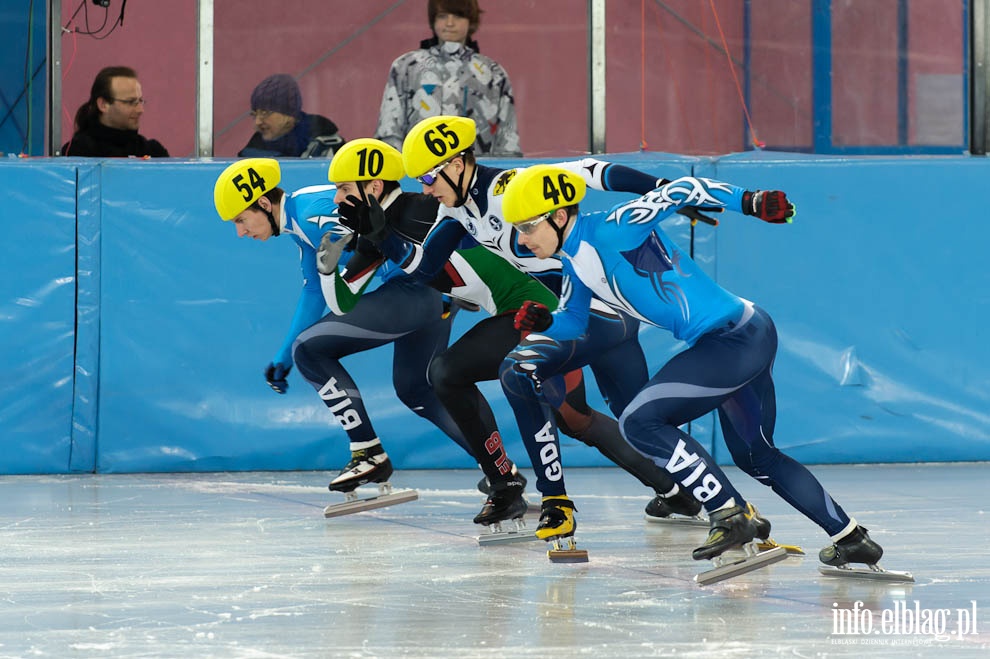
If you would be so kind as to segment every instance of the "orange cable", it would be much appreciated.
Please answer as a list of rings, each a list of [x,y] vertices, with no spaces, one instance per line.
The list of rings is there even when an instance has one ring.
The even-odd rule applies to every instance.
[[[766,145],[758,139],[755,130],[753,122],[746,104],[730,53],[728,45],[714,4],[714,0],[709,0],[712,11],[729,67],[730,72],[734,81],[742,108],[747,120],[753,146],[757,148],[762,148]]]
[[[690,116],[684,104],[684,99],[680,85],[679,76],[673,74],[673,66],[671,62],[670,53],[664,44],[663,31],[663,25],[659,11],[654,4],[653,9],[658,28],[660,47],[669,72],[668,79],[673,85],[673,94],[680,114],[683,131],[686,135],[689,149],[692,153],[697,150],[696,145],[691,127],[692,123],[689,119]]]
[[[648,146],[646,140],[646,70],[646,45],[645,22],[645,4],[646,0],[641,0],[641,94],[641,132],[640,151],[646,150]]]

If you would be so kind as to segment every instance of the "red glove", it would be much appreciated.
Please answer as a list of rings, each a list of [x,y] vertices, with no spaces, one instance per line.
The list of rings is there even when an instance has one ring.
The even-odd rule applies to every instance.
[[[754,216],[766,222],[778,224],[791,222],[795,214],[795,208],[787,198],[785,193],[781,191],[745,191],[742,198],[742,212],[747,215]]]
[[[517,311],[514,318],[514,328],[524,332],[540,332],[548,328],[552,322],[551,312],[546,306],[540,303],[528,300]]]

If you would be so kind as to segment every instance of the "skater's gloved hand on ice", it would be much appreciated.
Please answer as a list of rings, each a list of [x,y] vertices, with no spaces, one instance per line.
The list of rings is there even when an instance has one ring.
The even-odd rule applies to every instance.
[[[742,199],[742,212],[747,215],[754,216],[766,222],[779,224],[792,222],[796,209],[787,198],[785,192],[773,190],[775,191],[744,191]]]
[[[269,386],[276,392],[283,395],[288,389],[287,377],[292,368],[292,364],[274,363],[269,363],[265,370],[265,378]]]
[[[317,270],[323,275],[333,275],[336,271],[337,266],[343,253],[357,238],[357,234],[352,234],[342,237],[336,234],[332,231],[327,231],[322,237],[316,253]]]
[[[526,300],[516,313],[514,319],[514,328],[524,332],[540,332],[547,329],[552,324],[552,316],[550,310],[545,305],[531,300]]]
[[[338,211],[342,224],[376,244],[380,244],[387,237],[387,223],[384,211],[377,200],[373,195],[368,197],[367,203],[353,195],[347,195],[345,202],[338,205]]]

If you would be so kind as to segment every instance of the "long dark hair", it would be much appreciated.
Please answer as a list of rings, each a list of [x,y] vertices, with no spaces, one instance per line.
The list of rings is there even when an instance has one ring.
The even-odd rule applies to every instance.
[[[100,112],[97,103],[97,99],[102,98],[106,100],[112,100],[111,82],[114,77],[138,78],[135,70],[129,67],[121,66],[104,67],[97,75],[92,85],[89,100],[79,107],[75,115],[74,124],[76,132],[87,130],[93,126],[98,121]]]

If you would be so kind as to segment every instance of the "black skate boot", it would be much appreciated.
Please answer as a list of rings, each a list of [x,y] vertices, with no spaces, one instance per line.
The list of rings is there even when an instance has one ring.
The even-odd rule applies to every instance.
[[[394,471],[390,460],[380,444],[366,449],[352,452],[351,460],[328,485],[330,491],[351,492],[360,486],[369,483],[386,483]]]
[[[646,505],[645,512],[647,516],[660,519],[667,518],[675,514],[687,517],[696,517],[702,509],[702,504],[682,488],[674,495],[665,498],[659,494]]]
[[[745,508],[739,505],[715,511],[710,514],[710,533],[705,543],[692,552],[692,557],[696,560],[712,559],[731,549],[743,546],[764,534],[768,537],[770,532],[770,522],[760,517],[756,510],[750,503]]]
[[[491,486],[486,475],[477,483],[477,489],[483,494],[487,495],[491,494]],[[513,480],[521,480],[523,487],[524,491],[528,481],[518,470],[517,466],[513,463],[510,473]]]
[[[496,524],[505,520],[520,518],[528,511],[528,504],[524,498],[525,480],[518,477],[502,483],[496,483],[481,511],[473,520],[475,524],[488,525]]]
[[[861,563],[869,565],[875,565],[883,555],[883,550],[880,545],[870,539],[867,529],[857,525],[855,529],[839,541],[821,550],[818,556],[821,562],[830,566],[838,567],[851,563]]]

